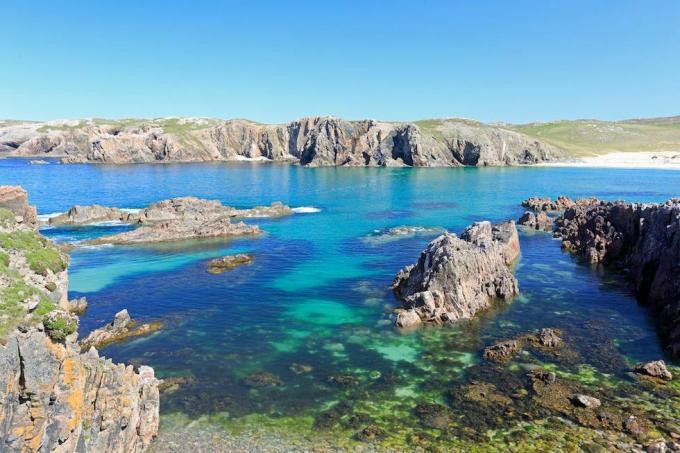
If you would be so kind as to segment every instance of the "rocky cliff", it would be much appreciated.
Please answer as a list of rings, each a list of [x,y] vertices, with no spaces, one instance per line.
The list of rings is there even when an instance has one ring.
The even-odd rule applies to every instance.
[[[33,451],[48,452],[142,452],[157,433],[159,420],[159,402],[158,383],[151,368],[142,366],[136,373],[132,367],[114,363],[100,356],[94,348],[83,354],[77,342],[78,318],[67,311],[67,258],[49,241],[37,233],[32,225],[25,221],[26,194],[18,188],[2,187],[0,193],[23,194],[23,198],[12,197],[12,203],[0,203],[0,451],[15,452]]]
[[[433,167],[522,165],[554,160],[561,156],[559,149],[504,127],[462,120],[443,120],[414,123],[381,122],[372,120],[348,121],[332,117],[311,117],[279,125],[265,125],[243,120],[218,121],[209,119],[175,118],[155,120],[125,120],[115,121],[95,120],[40,123],[0,123],[0,152],[6,155],[59,157],[65,163],[89,162],[108,163],[219,161],[254,159],[296,162],[308,166],[398,166]]]
[[[658,314],[662,335],[665,339],[670,353],[680,357],[680,199],[674,199],[662,204],[643,204],[599,201],[591,205],[575,205],[566,209],[556,221],[555,235],[562,238],[562,246],[566,249],[581,255],[594,264],[600,263],[623,270],[630,277],[639,300],[648,305]]]
[[[478,222],[465,229],[460,238],[453,234],[445,233],[431,242],[421,254],[416,264],[408,266],[398,273],[393,284],[394,293],[402,302],[403,308],[397,310],[396,324],[400,327],[413,327],[423,323],[438,324],[472,318],[480,311],[489,307],[495,298],[508,299],[518,293],[518,283],[508,266],[520,255],[519,237],[514,222],[510,221],[494,225],[488,222]]]

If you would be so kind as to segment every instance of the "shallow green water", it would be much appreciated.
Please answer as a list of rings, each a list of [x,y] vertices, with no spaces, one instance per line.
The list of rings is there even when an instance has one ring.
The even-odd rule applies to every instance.
[[[387,433],[382,446],[401,449],[422,445],[443,448],[502,441],[495,439],[514,429],[518,446],[525,438],[540,446],[537,439],[567,448],[568,442],[536,423],[555,413],[509,414],[499,422],[477,405],[460,400],[456,389],[480,381],[494,384],[501,391],[536,367],[552,369],[565,379],[581,383],[595,393],[612,387],[611,404],[620,399],[661,407],[659,418],[674,427],[680,412],[677,392],[665,398],[637,386],[627,372],[632,362],[664,357],[650,314],[636,303],[619,277],[586,268],[564,253],[548,234],[521,233],[522,255],[516,269],[522,296],[483,315],[480,319],[449,328],[428,329],[406,334],[393,329],[390,311],[397,305],[388,288],[398,269],[413,262],[433,235],[419,235],[391,241],[366,240],[385,228],[401,225],[441,227],[457,232],[474,220],[517,218],[523,212],[518,203],[530,195],[565,195],[658,202],[679,194],[680,172],[550,168],[462,169],[309,169],[279,165],[163,165],[151,166],[31,165],[19,160],[0,160],[0,182],[23,184],[42,215],[62,211],[74,204],[101,204],[134,209],[171,196],[192,195],[216,199],[238,207],[281,201],[294,207],[315,207],[321,212],[299,213],[281,220],[256,222],[268,233],[259,239],[196,242],[148,247],[106,247],[75,249],[70,272],[72,296],[87,296],[91,307],[81,321],[82,334],[110,320],[115,312],[126,307],[138,321],[162,320],[166,328],[152,335],[108,347],[102,352],[115,360],[152,365],[161,377],[187,377],[182,387],[161,397],[165,429],[199,419],[232,430],[261,430],[317,436],[334,445],[352,444],[363,427],[373,423]],[[481,360],[481,349],[493,341],[544,327],[562,328],[570,351],[560,357],[531,350],[504,367],[491,366]],[[428,428],[414,409],[418,403],[442,403],[453,412],[449,429]],[[255,263],[221,275],[206,273],[208,259],[237,252],[253,253]],[[128,227],[120,226],[47,229],[43,232],[58,241],[82,240]]]

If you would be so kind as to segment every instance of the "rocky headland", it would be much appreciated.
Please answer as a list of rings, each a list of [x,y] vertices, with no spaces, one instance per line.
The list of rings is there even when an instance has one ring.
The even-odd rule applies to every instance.
[[[660,204],[645,204],[598,201],[594,203],[569,207],[556,220],[555,236],[561,238],[563,248],[582,256],[592,264],[601,264],[624,271],[632,283],[637,297],[642,303],[651,307],[657,315],[669,351],[676,356],[680,356],[680,204],[680,199],[674,199]]]
[[[96,162],[117,164],[126,163],[220,161],[255,160],[288,161],[307,166],[403,166],[426,167],[489,166],[522,165],[553,161],[561,158],[564,154],[556,147],[501,125],[490,125],[468,120],[442,120],[408,123],[368,120],[348,121],[333,117],[309,117],[283,124],[269,125],[243,120],[224,121],[201,118],[170,118],[151,120],[97,120],[37,122],[10,122],[0,126],[0,154],[30,157],[55,157],[66,163]]]
[[[25,192],[19,188],[2,187],[1,194],[11,194],[0,201],[0,336],[0,450],[9,452],[42,451],[52,452],[99,451],[127,453],[144,451],[156,435],[159,424],[159,400],[158,383],[151,368],[143,365],[136,372],[133,367],[115,363],[100,356],[94,348],[82,354],[77,341],[78,317],[69,313],[67,264],[69,259],[48,240],[37,233],[31,220],[34,207],[27,210],[28,200]]]
[[[519,293],[518,283],[509,266],[520,254],[519,238],[514,222],[509,221],[493,225],[489,222],[478,222],[466,228],[460,237],[450,233],[446,233],[433,240],[421,254],[416,264],[408,266],[398,273],[393,283],[394,293],[402,303],[402,308],[397,309],[396,325],[400,327],[413,327],[423,324],[441,324],[474,317],[476,313],[489,307],[495,299],[508,299]]]

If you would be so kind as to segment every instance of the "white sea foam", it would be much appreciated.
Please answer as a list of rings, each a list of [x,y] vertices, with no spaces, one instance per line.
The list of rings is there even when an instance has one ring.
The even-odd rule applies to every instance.
[[[269,161],[271,160],[263,156],[256,157],[252,158],[238,155],[234,157],[234,160],[239,161],[247,161],[251,162],[262,161]]]
[[[321,209],[316,207],[308,206],[304,206],[300,207],[291,208],[294,213],[316,213],[321,212]]]
[[[120,211],[131,214],[135,214],[140,212],[142,210],[139,208],[120,208]]]
[[[41,222],[48,222],[50,218],[56,217],[57,216],[63,214],[63,212],[53,212],[55,213],[41,214],[37,215],[38,220]]]

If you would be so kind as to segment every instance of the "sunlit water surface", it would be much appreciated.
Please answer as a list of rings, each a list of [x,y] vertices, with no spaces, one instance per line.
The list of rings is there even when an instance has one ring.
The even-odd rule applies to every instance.
[[[626,377],[621,364],[664,357],[649,313],[637,304],[619,277],[592,271],[560,251],[559,243],[546,234],[521,232],[522,255],[516,268],[522,296],[493,310],[474,322],[405,334],[392,327],[391,310],[398,305],[388,288],[398,269],[415,261],[432,236],[411,236],[392,241],[366,241],[377,230],[399,225],[440,226],[456,233],[475,220],[517,219],[523,211],[519,203],[530,195],[588,197],[658,202],[679,195],[680,171],[545,168],[389,169],[300,168],[295,166],[256,164],[202,164],[105,166],[83,165],[29,165],[26,160],[0,160],[0,183],[24,185],[42,215],[63,211],[75,204],[96,204],[138,209],[154,201],[186,195],[217,199],[230,206],[246,207],[280,201],[293,207],[316,207],[283,219],[256,221],[266,233],[258,239],[218,240],[149,246],[77,248],[71,253],[70,279],[71,297],[88,296],[89,309],[81,319],[81,335],[111,320],[115,313],[125,307],[139,321],[159,320],[165,324],[161,332],[105,348],[102,352],[116,361],[152,365],[160,377],[186,376],[185,385],[161,397],[164,427],[200,419],[232,429],[256,430],[266,427],[309,433],[318,432],[325,413],[343,403],[351,413],[365,414],[392,434],[396,446],[414,431],[413,406],[419,402],[445,402],[449,389],[470,379],[467,372],[482,362],[480,350],[494,340],[545,327],[559,327],[580,355],[580,363],[570,365],[571,373]],[[58,242],[82,240],[130,227],[112,225],[81,228],[45,228],[42,232]],[[212,258],[238,252],[252,253],[254,263],[217,276],[206,272],[206,262]],[[261,371],[273,374],[277,385],[253,387],[246,378]],[[327,423],[341,437],[351,437],[357,428]],[[349,378],[350,385],[338,383],[338,377]],[[542,358],[526,357],[535,365]]]

